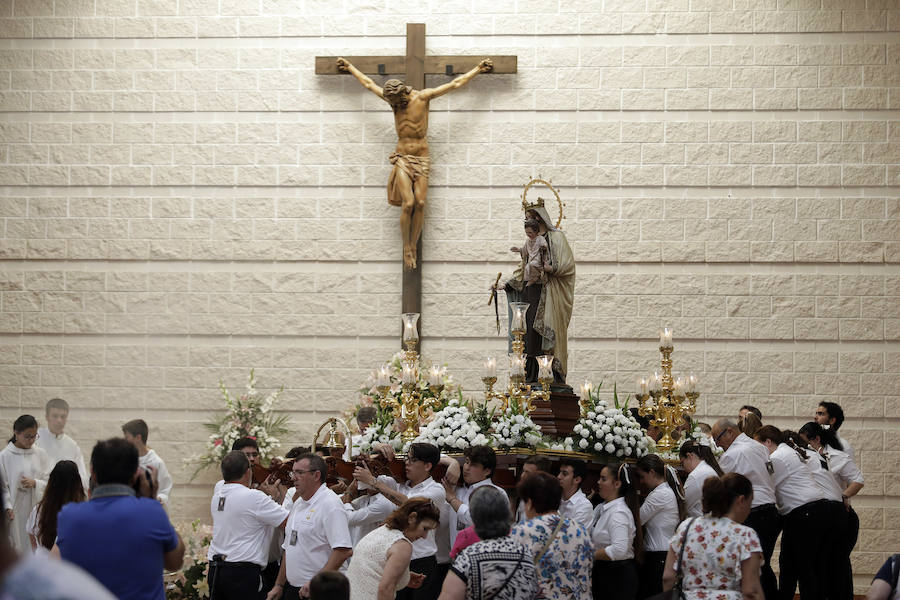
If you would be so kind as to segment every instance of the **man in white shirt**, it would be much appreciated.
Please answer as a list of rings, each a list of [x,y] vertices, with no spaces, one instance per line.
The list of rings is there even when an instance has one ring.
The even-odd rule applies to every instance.
[[[713,426],[711,434],[714,442],[726,451],[718,459],[719,464],[724,472],[734,472],[747,476],[753,487],[753,496],[751,513],[743,524],[755,530],[760,540],[764,557],[764,563],[761,570],[761,583],[766,598],[778,598],[777,580],[771,566],[770,562],[781,527],[781,522],[776,506],[774,482],[772,477],[773,468],[768,451],[763,445],[740,432],[736,424],[727,419],[721,419]]]
[[[153,467],[157,472],[159,487],[157,498],[163,505],[167,506],[173,485],[173,481],[163,461],[156,452],[147,446],[149,427],[143,419],[137,419],[128,422],[122,426],[124,438],[137,448],[139,456],[139,464],[141,468]]]
[[[559,510],[561,516],[570,518],[582,525],[587,529],[591,528],[593,517],[593,506],[584,493],[581,488],[584,478],[587,474],[587,466],[584,460],[577,459],[563,459],[560,463],[560,470],[557,478],[562,488],[562,498]]]
[[[284,552],[281,567],[274,586],[267,596],[267,600],[278,600],[284,594],[287,599],[309,597],[309,582],[318,572],[338,570],[345,561],[352,556],[352,544],[346,515],[340,498],[324,484],[328,469],[323,458],[314,454],[303,454],[293,462],[292,475],[299,496],[292,504],[285,530]]]
[[[69,412],[69,404],[61,398],[52,398],[46,404],[45,413],[47,424],[47,428],[41,427],[38,431],[38,438],[35,444],[46,452],[50,460],[51,469],[57,463],[63,460],[73,461],[77,466],[85,489],[89,488],[89,473],[85,465],[82,451],[75,441],[68,435],[64,433],[64,430]]]
[[[221,600],[260,599],[262,590],[261,571],[267,565],[270,541],[275,529],[284,527],[289,513],[262,491],[251,489],[252,473],[249,461],[243,452],[236,450],[226,455],[221,466],[223,480],[216,484],[211,502],[211,511],[213,522],[213,535],[209,548],[208,557],[210,564],[208,579],[211,597]]]
[[[440,461],[440,452],[436,446],[426,443],[412,443],[409,448],[406,460],[406,483],[399,484],[388,476],[380,476],[376,479],[368,469],[360,466],[355,469],[354,478],[358,481],[374,487],[381,494],[398,506],[411,497],[424,497],[430,499],[443,516],[447,506],[445,487],[431,478],[431,471]],[[424,575],[425,579],[421,587],[417,589],[404,588],[396,594],[396,600],[436,600],[440,594],[444,579],[439,575],[436,556],[438,551],[434,531],[429,531],[426,536],[413,542],[413,548],[409,570]]]
[[[377,411],[373,406],[361,407],[357,412],[356,419],[359,433],[351,436],[351,445],[350,449],[345,451],[343,457],[344,461],[351,461],[353,457],[357,456],[360,452],[360,443],[362,436],[366,431],[374,422],[377,416]]]
[[[847,453],[855,463],[855,453],[852,447],[838,432],[844,421],[844,412],[839,404],[832,402],[820,402],[814,414],[814,421],[826,428],[830,428],[843,447],[843,452]]]
[[[442,481],[445,488],[447,502],[455,514],[456,527],[451,527],[450,536],[450,544],[452,549],[458,531],[473,524],[470,514],[468,500],[477,488],[488,486],[494,487],[506,493],[503,489],[493,483],[492,478],[496,465],[496,454],[491,447],[484,445],[475,445],[465,450],[462,472],[465,486],[451,486],[449,481]]]

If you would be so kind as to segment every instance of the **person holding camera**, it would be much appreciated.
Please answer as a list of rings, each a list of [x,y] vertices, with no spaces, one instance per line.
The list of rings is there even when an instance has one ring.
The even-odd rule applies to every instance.
[[[176,571],[182,566],[185,548],[157,497],[158,484],[155,469],[145,470],[139,466],[137,448],[123,438],[113,438],[96,443],[91,455],[91,474],[96,485],[88,502],[67,504],[58,515],[57,542],[53,552],[58,551],[62,558],[80,567],[92,575],[120,600],[164,600],[163,570]]]

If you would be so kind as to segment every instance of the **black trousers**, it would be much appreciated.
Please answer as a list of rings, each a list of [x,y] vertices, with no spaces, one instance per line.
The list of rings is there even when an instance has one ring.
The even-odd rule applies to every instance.
[[[781,600],[793,600],[797,583],[799,585],[799,593],[804,600],[825,598],[827,570],[827,550],[825,546],[828,512],[828,501],[821,500],[802,505],[785,515],[779,563],[780,570],[779,591]]]
[[[278,560],[271,562],[261,571],[262,585],[263,585],[262,590],[264,597],[272,589],[276,581],[280,566]]]
[[[843,502],[835,501],[829,501],[826,506],[827,516],[827,522],[823,524],[824,534],[823,544],[826,550],[826,582],[825,595],[830,600],[852,600],[853,596],[852,572],[850,568],[850,560],[849,553],[845,552],[848,529],[849,513]],[[851,579],[847,579],[849,573]]]
[[[299,588],[290,584],[286,582],[284,586],[282,595],[281,600],[299,600]]]
[[[838,592],[833,595],[834,600],[853,599],[853,575],[850,557],[858,539],[859,527],[859,517],[851,506],[846,513],[846,520],[842,538],[838,540],[839,549],[838,562],[836,567],[841,573],[837,585]],[[833,597],[829,593],[829,598]]]
[[[395,600],[435,600],[439,597],[443,584],[443,579],[439,574],[437,562],[434,556],[431,556],[412,560],[411,559],[409,567],[410,571],[425,575],[425,579],[422,586],[417,589],[405,588],[396,593]]]
[[[264,598],[261,585],[261,568],[257,565],[250,563],[242,563],[212,562],[209,569],[208,578],[211,600],[260,600]]]
[[[759,537],[762,548],[764,560],[760,576],[762,589],[767,600],[775,600],[778,596],[778,587],[777,580],[771,565],[771,560],[778,537],[782,527],[781,518],[774,504],[766,504],[752,509],[744,524],[754,530]]]
[[[636,600],[639,584],[636,563],[632,558],[618,561],[594,561],[592,577],[592,590],[594,598],[606,600]]]
[[[645,599],[662,592],[662,578],[668,551],[645,551],[643,557],[643,563],[638,567],[639,581],[638,599]]]

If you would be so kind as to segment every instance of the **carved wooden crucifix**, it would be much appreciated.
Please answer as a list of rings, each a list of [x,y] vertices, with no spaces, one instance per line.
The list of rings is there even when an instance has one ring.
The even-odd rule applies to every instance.
[[[407,47],[405,56],[380,56],[316,57],[315,72],[319,74],[352,74],[365,87],[389,103],[393,109],[398,137],[397,149],[390,158],[393,168],[388,180],[388,203],[402,207],[400,220],[404,243],[403,254],[402,312],[421,312],[421,235],[430,164],[427,141],[428,105],[431,99],[463,86],[479,73],[517,73],[517,57],[513,55],[489,57],[459,55],[425,56],[425,24],[407,23]],[[458,75],[453,81],[433,88],[425,89],[425,76],[430,74],[451,76]],[[402,75],[406,83],[389,79],[383,87],[373,82],[367,75]]]

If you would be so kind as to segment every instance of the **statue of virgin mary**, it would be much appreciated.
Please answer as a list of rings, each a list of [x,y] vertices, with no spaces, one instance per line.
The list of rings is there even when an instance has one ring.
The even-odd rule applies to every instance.
[[[554,357],[553,363],[554,381],[555,385],[565,385],[567,370],[567,332],[573,309],[575,278],[575,263],[574,256],[565,234],[556,226],[545,208],[543,198],[534,203],[523,202],[526,219],[536,219],[539,223],[540,233],[549,245],[550,267],[543,275],[539,284],[525,285],[524,276],[525,258],[521,261],[513,276],[500,286],[506,293],[508,302],[528,302],[529,306],[526,318],[528,328],[525,338],[526,382],[536,382],[538,374],[537,356],[550,355]]]

